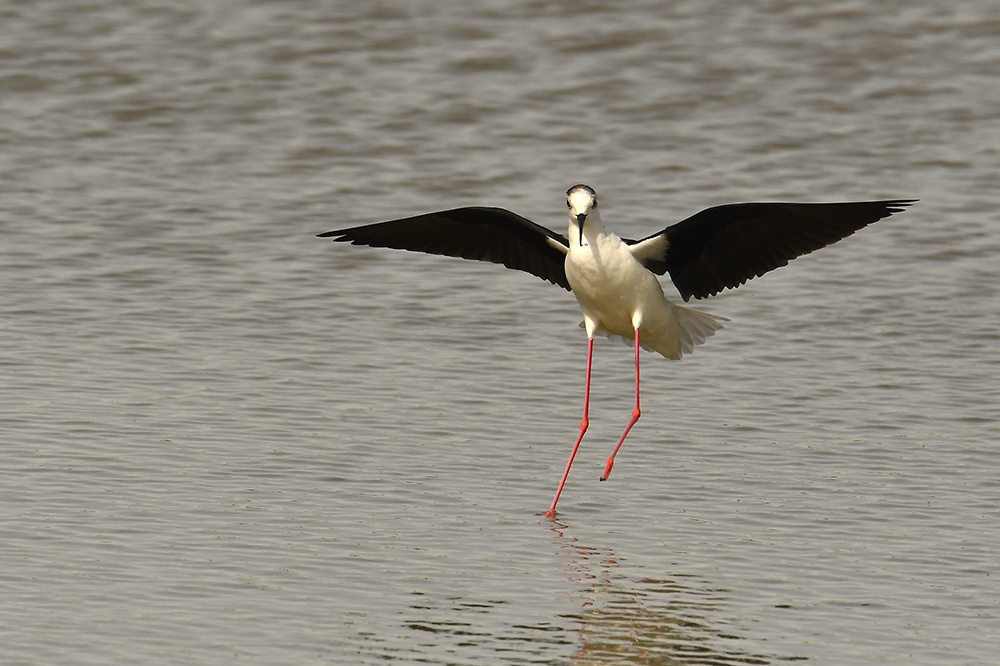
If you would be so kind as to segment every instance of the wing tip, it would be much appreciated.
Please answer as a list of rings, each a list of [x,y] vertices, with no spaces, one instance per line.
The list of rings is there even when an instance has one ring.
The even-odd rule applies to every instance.
[[[885,209],[887,213],[892,214],[902,212],[915,203],[919,202],[919,199],[897,199],[893,200],[887,200],[879,203],[885,204]]]
[[[316,237],[321,238],[330,238],[336,242],[342,242],[355,241],[356,239],[349,234],[351,230],[335,230],[317,234]]]

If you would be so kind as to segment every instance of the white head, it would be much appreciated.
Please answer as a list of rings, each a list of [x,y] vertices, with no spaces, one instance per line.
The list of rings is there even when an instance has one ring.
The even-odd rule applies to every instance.
[[[596,210],[598,204],[596,192],[593,188],[583,184],[579,184],[574,186],[567,191],[567,204],[569,208],[571,229],[574,223],[578,228],[580,244],[582,244],[585,223],[587,219],[593,215],[594,220],[599,223],[599,217]]]

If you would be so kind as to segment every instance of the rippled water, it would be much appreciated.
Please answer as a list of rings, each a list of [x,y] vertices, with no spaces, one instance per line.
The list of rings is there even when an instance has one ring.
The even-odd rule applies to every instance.
[[[984,664],[1000,651],[1000,350],[1000,194],[1000,20],[991,2],[941,3],[530,3],[98,3],[9,3],[0,10],[0,438],[0,661],[7,663],[525,664],[821,663]],[[471,262],[335,245],[313,236],[330,229],[467,204],[502,205],[561,231],[565,189],[580,181],[599,189],[605,223],[626,236],[644,235],[711,205],[733,201],[921,198],[920,204],[839,244],[699,306],[733,321],[681,364],[643,355],[643,414],[604,485],[596,480],[631,407],[631,350],[606,340],[596,345],[591,426],[553,522],[543,518],[580,420],[585,342],[572,296],[533,277]]]

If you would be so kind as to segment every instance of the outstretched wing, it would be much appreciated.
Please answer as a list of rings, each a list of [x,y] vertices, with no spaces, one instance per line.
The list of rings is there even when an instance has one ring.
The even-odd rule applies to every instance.
[[[465,207],[402,219],[321,233],[318,237],[330,237],[337,241],[360,245],[400,249],[503,264],[509,268],[525,271],[566,289],[571,290],[565,275],[564,263],[569,243],[565,237],[505,209],[490,207]]]
[[[887,200],[883,201],[832,203],[739,203],[709,208],[640,241],[626,241],[633,245],[633,254],[651,271],[661,275],[667,272],[685,301],[714,295],[725,289],[738,287],[748,280],[787,264],[790,260],[841,240],[868,225],[903,210],[917,200]]]

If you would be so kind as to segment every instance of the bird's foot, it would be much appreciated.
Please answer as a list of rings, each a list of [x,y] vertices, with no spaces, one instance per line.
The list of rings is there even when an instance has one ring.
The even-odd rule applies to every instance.
[[[604,481],[608,479],[612,470],[613,465],[614,461],[612,456],[607,461],[604,471],[601,477],[600,476],[600,481]]]

